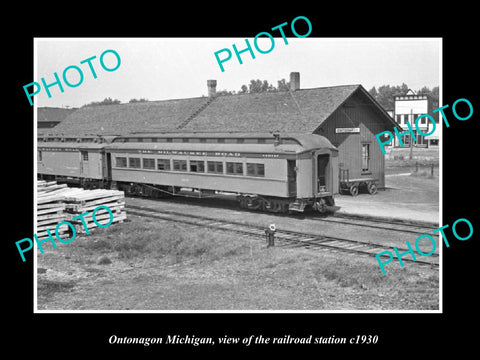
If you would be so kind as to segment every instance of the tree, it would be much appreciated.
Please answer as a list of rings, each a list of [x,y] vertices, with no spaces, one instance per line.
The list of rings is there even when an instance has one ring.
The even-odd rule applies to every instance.
[[[404,95],[408,92],[408,88],[407,84],[403,83],[399,86],[382,85],[377,90],[375,86],[370,89],[369,92],[382,107],[387,110],[393,110],[395,105],[394,96]],[[427,95],[429,100],[429,105],[431,109],[435,109],[439,107],[439,86],[434,87],[430,90],[427,86],[424,86],[415,93],[418,95]]]
[[[92,106],[109,105],[113,105],[120,104],[121,102],[120,100],[116,99],[112,100],[109,96],[109,98],[105,98],[104,100],[99,102],[95,102],[95,101],[84,105],[81,107]]]
[[[403,83],[399,86],[382,85],[377,90],[374,86],[369,92],[382,107],[387,110],[394,110],[394,97],[397,96],[406,94],[409,88],[407,84]]]
[[[290,82],[286,82],[286,81],[283,77],[283,79],[277,81],[277,91],[289,91],[290,87]]]
[[[289,82],[283,79],[277,81],[278,86],[276,87],[272,84],[271,84],[266,80],[252,79],[248,85],[242,85],[239,94],[254,93],[270,92],[287,91],[289,90]]]
[[[249,93],[257,93],[264,92],[265,90],[263,85],[265,82],[267,85],[268,88],[268,83],[265,79],[264,83],[260,80],[259,79],[255,80],[251,79],[253,80],[250,80],[249,89]]]
[[[434,87],[430,90],[426,85],[419,90],[417,92],[418,95],[427,95],[430,103],[430,108],[435,109],[439,107],[439,88],[438,86]]]

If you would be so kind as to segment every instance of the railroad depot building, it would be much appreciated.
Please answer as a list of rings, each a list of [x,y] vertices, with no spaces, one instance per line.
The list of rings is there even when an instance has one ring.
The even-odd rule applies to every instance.
[[[141,132],[145,133],[162,132],[228,132],[273,133],[289,133],[318,134],[326,137],[339,151],[339,167],[340,181],[360,179],[376,179],[377,188],[385,188],[384,157],[375,137],[377,133],[388,130],[394,132],[394,127],[403,130],[372,97],[361,85],[348,85],[300,89],[300,74],[295,72],[290,75],[290,91],[221,95],[216,94],[216,80],[207,80],[208,96],[192,98],[111,105],[83,107],[71,113],[60,123],[51,130],[51,134],[70,136],[97,135],[105,136],[124,135]]]

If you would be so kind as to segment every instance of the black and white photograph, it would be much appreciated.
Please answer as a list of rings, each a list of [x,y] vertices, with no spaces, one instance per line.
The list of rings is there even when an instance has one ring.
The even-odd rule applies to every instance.
[[[160,39],[36,39],[37,79],[43,74],[37,98],[37,237],[37,310],[93,311],[326,311],[441,311],[441,253],[439,244],[441,160],[441,126],[438,114],[441,76],[441,38],[349,38],[329,39],[263,36],[251,42],[242,38]],[[224,54],[235,54],[218,71]],[[195,52],[194,64],[184,63]],[[257,51],[274,48],[268,55]],[[222,48],[217,58],[212,54]]]
[[[388,11],[362,5],[340,6],[335,10],[293,8],[264,14],[245,6],[246,16],[226,7],[191,13],[130,8],[108,13],[63,14],[62,20],[38,15],[31,29],[8,38],[8,49],[19,50],[9,57],[7,100],[14,116],[5,119],[4,183],[6,211],[4,249],[9,262],[7,299],[11,301],[7,343],[17,349],[27,344],[26,332],[35,334],[28,344],[54,356],[73,350],[79,355],[144,356],[235,354],[329,355],[362,354],[385,356],[393,350],[430,354],[473,346],[474,332],[466,328],[474,312],[478,224],[475,206],[477,97],[473,91],[478,71],[472,67],[475,57],[468,9],[459,5],[448,11],[429,10],[428,16],[411,4],[394,3]]]

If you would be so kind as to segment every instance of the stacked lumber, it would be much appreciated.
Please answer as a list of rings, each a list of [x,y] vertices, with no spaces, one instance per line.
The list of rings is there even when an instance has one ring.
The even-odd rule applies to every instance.
[[[99,227],[93,222],[93,210],[100,206],[107,206],[113,214],[113,220],[106,209],[99,208],[95,214],[95,218],[99,224],[104,225],[111,221],[112,223],[123,222],[126,218],[124,195],[124,191],[101,189],[88,190],[79,188],[70,188],[65,184],[58,184],[54,181],[47,182],[39,180],[37,183],[37,233],[39,240],[48,236],[46,230],[48,228],[54,237],[55,229],[59,222],[67,221],[73,224],[77,233],[86,233],[85,225],[90,233],[91,228]],[[63,234],[71,231],[70,227],[65,224],[58,228],[58,233]],[[81,217],[83,218],[72,219],[87,212],[89,214]]]
[[[113,220],[106,209],[100,209],[96,212],[95,217],[96,221],[102,225],[105,225],[112,221],[112,223],[123,222],[126,218],[124,195],[124,191],[102,189],[84,190],[81,192],[76,192],[64,194],[64,200],[66,204],[66,211],[69,215],[69,218],[74,225],[78,233],[86,233],[85,226],[89,230],[98,226],[93,221],[93,210],[100,206],[107,206],[113,215]],[[84,224],[80,218],[73,220],[73,218],[88,211],[88,215],[82,217]]]
[[[48,228],[54,237],[55,228],[59,222],[65,221],[68,217],[65,213],[65,204],[62,198],[58,196],[58,192],[62,192],[68,186],[65,184],[58,184],[54,181],[49,182],[43,181],[37,181],[37,236],[40,240],[48,236],[46,230]],[[58,229],[59,235],[67,232],[66,226],[63,226]]]

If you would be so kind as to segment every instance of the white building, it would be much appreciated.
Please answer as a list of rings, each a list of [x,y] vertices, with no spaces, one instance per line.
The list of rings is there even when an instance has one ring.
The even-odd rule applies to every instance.
[[[438,126],[438,120],[433,134],[426,137],[418,133],[414,123],[417,117],[423,114],[428,114],[432,116],[431,109],[427,95],[418,95],[413,91],[409,89],[405,95],[395,96],[394,120],[406,131],[410,130],[407,123],[409,123],[414,133],[416,140],[412,141],[414,146],[422,147],[426,147],[439,144],[439,136],[440,126]],[[418,127],[422,133],[429,133],[432,131],[433,125],[429,119],[424,117],[419,120]],[[412,139],[410,134],[407,134],[401,138],[404,146],[409,146]],[[394,139],[394,146],[401,146],[396,136]]]

